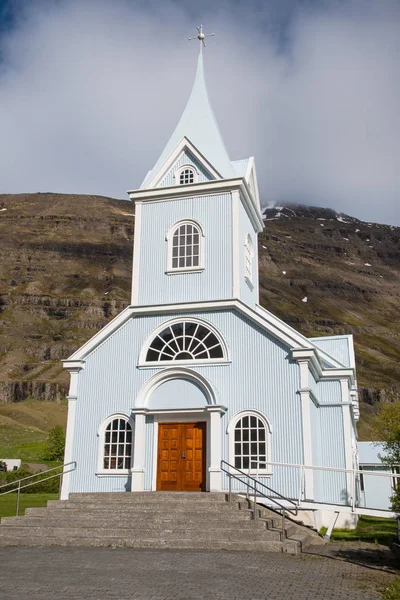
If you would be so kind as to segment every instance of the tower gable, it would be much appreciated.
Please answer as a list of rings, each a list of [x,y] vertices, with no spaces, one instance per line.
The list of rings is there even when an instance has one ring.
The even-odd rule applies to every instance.
[[[208,161],[188,138],[184,137],[166,160],[160,167],[158,171],[146,179],[142,186],[142,189],[147,189],[177,185],[179,185],[179,179],[177,182],[177,177],[181,169],[186,165],[193,168],[194,180],[189,183],[198,183],[221,179],[221,175],[212,164]]]

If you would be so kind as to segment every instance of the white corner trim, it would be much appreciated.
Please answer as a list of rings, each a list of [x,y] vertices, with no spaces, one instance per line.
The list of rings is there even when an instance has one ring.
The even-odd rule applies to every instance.
[[[240,245],[239,241],[240,235],[240,195],[237,190],[232,192],[231,197],[232,195],[232,294],[233,298],[240,298]]]
[[[137,305],[139,300],[139,285],[140,263],[141,238],[142,220],[142,202],[138,201],[135,204],[135,222],[134,237],[133,260],[132,285],[131,296],[131,301],[132,305]]]

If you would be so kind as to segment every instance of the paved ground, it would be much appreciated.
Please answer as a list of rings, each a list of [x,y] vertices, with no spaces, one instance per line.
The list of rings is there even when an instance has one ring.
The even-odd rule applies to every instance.
[[[385,566],[369,560],[366,566],[355,564],[349,556],[321,556],[311,554],[295,557],[277,553],[261,553],[210,551],[152,550],[97,548],[14,548],[0,548],[0,597],[4,600],[19,600],[24,597],[30,600],[104,600],[173,600],[208,599],[217,600],[292,600],[373,600],[381,598],[378,590],[393,580],[394,575],[384,571]]]

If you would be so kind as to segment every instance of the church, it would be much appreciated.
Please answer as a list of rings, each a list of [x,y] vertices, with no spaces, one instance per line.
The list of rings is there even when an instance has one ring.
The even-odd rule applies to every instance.
[[[65,463],[76,460],[77,470],[64,476],[61,497],[66,500],[71,492],[201,491],[219,492],[228,489],[227,471],[249,474],[284,496],[311,507],[349,505],[354,494],[347,471],[356,468],[358,403],[352,335],[308,339],[259,304],[257,235],[264,229],[254,159],[230,160],[209,101],[205,80],[202,45],[205,36],[199,28],[200,50],[194,84],[187,104],[173,134],[139,189],[128,192],[135,207],[135,226],[131,304],[63,363],[71,376],[66,444]],[[240,477],[233,482],[234,491],[245,489]]]

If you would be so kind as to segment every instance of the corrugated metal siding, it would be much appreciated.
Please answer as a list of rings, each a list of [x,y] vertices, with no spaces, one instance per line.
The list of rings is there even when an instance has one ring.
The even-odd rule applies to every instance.
[[[183,153],[176,162],[168,173],[157,187],[166,187],[175,185],[175,171],[184,165],[189,164],[194,166],[198,172],[198,181],[201,182],[212,180],[215,179],[204,168],[191,153]]]
[[[313,466],[320,466],[340,468],[345,468],[344,439],[344,431],[342,409],[341,407],[317,407],[311,402],[312,447],[313,459]],[[346,504],[346,476],[343,472],[314,471],[314,488],[315,500],[321,502],[328,502],[334,504]]]
[[[341,392],[341,386],[339,381],[321,381],[317,383],[317,398],[321,404],[326,403],[339,403],[342,401]]]
[[[350,367],[349,340],[347,337],[340,338],[336,338],[332,337],[331,339],[310,338],[313,344],[322,350],[345,366]]]
[[[158,304],[197,301],[228,298],[232,296],[232,206],[230,193],[199,198],[190,198],[157,203],[147,203],[143,205],[141,242],[143,250],[141,254],[139,282],[139,304]],[[166,236],[171,227],[177,222],[184,219],[193,219],[203,227],[205,238],[205,268],[203,272],[167,275],[167,245]]]
[[[299,385],[299,367],[290,361],[287,348],[243,317],[231,311],[187,313],[181,316],[198,317],[214,325],[226,341],[231,359],[231,365],[193,366],[192,370],[201,374],[211,383],[217,394],[217,402],[229,408],[221,420],[223,430],[222,457],[229,462],[227,427],[232,417],[243,409],[256,409],[266,416],[272,427],[272,460],[276,462],[303,463],[303,447],[300,400],[298,393]],[[144,383],[163,368],[137,369],[137,363],[141,348],[154,329],[179,314],[160,315],[132,318],[87,358],[85,368],[79,375],[74,454],[73,458],[79,465],[72,482],[72,491],[123,491],[130,488],[129,478],[96,477],[98,445],[97,431],[103,419],[116,412],[130,413]],[[319,464],[343,466],[343,426],[341,422],[341,409],[328,408],[317,409],[324,417],[313,424],[313,438],[317,435],[324,440],[324,446],[314,451],[315,461]],[[272,488],[288,496],[298,497],[298,470],[274,466],[272,477],[264,479]],[[146,434],[145,487],[151,489],[153,462],[153,437],[154,425],[151,419],[147,419]],[[327,494],[325,497],[325,480],[320,478],[318,491],[320,499],[337,495],[337,490],[329,479],[326,483]],[[178,393],[175,399],[175,407],[181,401]],[[228,485],[224,477],[224,488]]]

